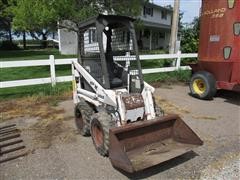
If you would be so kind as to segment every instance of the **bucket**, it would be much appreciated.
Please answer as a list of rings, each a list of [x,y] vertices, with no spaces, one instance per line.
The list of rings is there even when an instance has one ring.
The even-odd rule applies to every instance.
[[[169,115],[167,116],[159,117],[153,120],[143,121],[137,122],[120,127],[112,128],[110,130],[110,138],[109,157],[113,166],[121,169],[127,172],[131,173],[145,169],[156,165],[181,155],[203,144],[203,142],[184,122],[179,116],[175,115]]]

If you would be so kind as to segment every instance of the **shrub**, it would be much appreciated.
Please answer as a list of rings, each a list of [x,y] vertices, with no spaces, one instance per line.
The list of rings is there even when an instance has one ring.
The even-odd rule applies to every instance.
[[[9,41],[1,41],[0,44],[0,50],[19,50],[20,48],[15,44]]]

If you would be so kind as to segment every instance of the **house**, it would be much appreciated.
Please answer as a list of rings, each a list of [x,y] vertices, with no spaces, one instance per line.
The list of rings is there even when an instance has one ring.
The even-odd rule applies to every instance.
[[[158,49],[167,49],[169,45],[171,30],[171,26],[173,10],[151,3],[149,3],[144,6],[143,7],[142,14],[139,18],[142,20],[143,24],[143,29],[136,32],[139,43],[139,48],[142,49],[147,49],[151,50]]]
[[[169,45],[170,36],[171,32],[171,24],[173,11],[171,9],[164,7],[152,3],[148,3],[143,6],[141,15],[138,18],[142,20],[142,27],[136,30],[137,37],[139,49],[149,50],[160,49],[167,49]],[[77,54],[77,33],[73,32],[66,29],[58,29],[59,45],[59,51],[63,54]],[[89,29],[86,35],[88,38],[88,46],[94,45],[96,38],[96,33],[94,29]],[[123,39],[127,39],[127,34],[123,32]]]

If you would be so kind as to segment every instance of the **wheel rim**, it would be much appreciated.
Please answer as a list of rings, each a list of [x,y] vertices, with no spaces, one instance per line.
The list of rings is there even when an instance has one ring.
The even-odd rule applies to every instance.
[[[203,94],[206,90],[206,86],[205,82],[201,79],[195,79],[193,82],[193,90],[198,94]]]
[[[95,143],[97,147],[100,147],[103,143],[103,135],[104,137],[103,132],[101,127],[98,123],[94,123],[94,124],[92,128],[92,136]]]

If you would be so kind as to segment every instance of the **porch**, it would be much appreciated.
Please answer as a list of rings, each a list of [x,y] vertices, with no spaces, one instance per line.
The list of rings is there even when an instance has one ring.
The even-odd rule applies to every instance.
[[[149,27],[145,27],[141,30],[136,31],[137,38],[138,44],[139,49],[144,50],[150,50],[163,49],[167,49],[169,45],[170,35],[170,29],[158,28]]]

